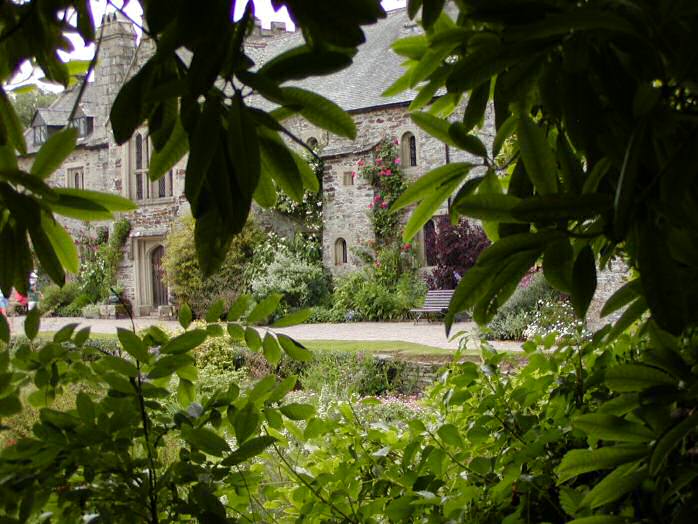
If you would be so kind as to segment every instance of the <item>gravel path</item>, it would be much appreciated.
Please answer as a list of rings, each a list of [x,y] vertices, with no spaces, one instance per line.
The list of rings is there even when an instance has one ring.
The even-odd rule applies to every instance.
[[[458,349],[458,340],[448,341],[443,324],[439,322],[421,322],[417,324],[410,322],[359,322],[357,323],[329,324],[305,324],[284,328],[278,328],[273,331],[287,334],[299,340],[350,340],[383,341],[389,340],[402,341],[448,349]],[[41,331],[56,331],[66,324],[77,322],[83,326],[90,325],[93,333],[115,333],[117,327],[130,328],[130,321],[126,319],[95,319],[46,317],[41,319]],[[163,321],[146,317],[135,319],[137,330],[153,325],[175,330],[180,325],[175,321]],[[453,325],[452,333],[463,331],[467,333],[476,333],[476,325],[470,321]],[[10,324],[13,333],[23,333],[23,317],[11,317]],[[520,350],[520,343],[498,341],[493,344],[499,349]]]

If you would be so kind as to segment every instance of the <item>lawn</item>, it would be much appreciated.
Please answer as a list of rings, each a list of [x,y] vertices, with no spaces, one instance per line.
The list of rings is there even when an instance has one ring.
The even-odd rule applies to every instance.
[[[309,349],[314,350],[329,350],[351,352],[392,353],[398,353],[412,355],[452,355],[454,350],[441,348],[409,342],[401,341],[367,341],[345,340],[301,340],[300,342]]]

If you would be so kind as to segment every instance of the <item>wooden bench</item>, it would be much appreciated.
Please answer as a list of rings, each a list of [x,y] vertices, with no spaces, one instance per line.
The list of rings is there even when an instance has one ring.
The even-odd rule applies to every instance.
[[[425,298],[424,303],[421,307],[411,309],[410,311],[414,316],[415,324],[424,316],[435,315],[439,315],[443,316],[447,312],[449,304],[454,294],[454,290],[428,290]]]

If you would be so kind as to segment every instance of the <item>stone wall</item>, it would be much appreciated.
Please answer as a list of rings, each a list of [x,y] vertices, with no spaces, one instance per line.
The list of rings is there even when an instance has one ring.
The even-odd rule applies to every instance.
[[[590,330],[594,331],[602,327],[606,324],[615,322],[621,315],[624,309],[619,310],[608,316],[601,318],[600,314],[604,304],[619,288],[627,282],[629,274],[629,268],[621,259],[615,259],[610,261],[607,267],[597,271],[597,287],[587,314],[587,325]]]

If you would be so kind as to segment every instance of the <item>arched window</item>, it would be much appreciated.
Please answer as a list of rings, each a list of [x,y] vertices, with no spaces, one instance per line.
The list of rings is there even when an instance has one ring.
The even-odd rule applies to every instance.
[[[338,238],[335,243],[335,250],[334,257],[335,265],[342,265],[347,263],[347,245],[346,241],[342,238]]]
[[[401,157],[403,165],[408,166],[416,166],[417,164],[416,137],[410,132],[403,133],[401,140]]]
[[[436,247],[436,231],[434,221],[430,219],[425,225],[423,229],[424,247],[424,257],[426,266],[433,266],[437,264]]]
[[[307,142],[306,142],[309,147],[314,150],[317,150],[319,144],[317,138],[313,137],[311,137],[307,139]]]

